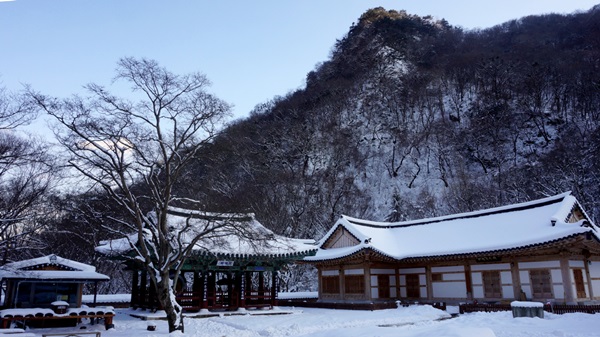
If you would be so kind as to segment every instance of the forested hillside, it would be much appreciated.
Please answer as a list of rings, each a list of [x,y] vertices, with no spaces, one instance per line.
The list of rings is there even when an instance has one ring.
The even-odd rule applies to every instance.
[[[445,21],[381,8],[369,9],[351,26],[348,34],[333,45],[329,59],[307,74],[305,87],[256,106],[249,117],[232,123],[220,133],[212,133],[199,144],[192,135],[181,140],[167,158],[177,167],[171,180],[165,172],[166,160],[155,157],[159,150],[149,150],[149,138],[161,147],[168,143],[130,121],[132,108],[159,106],[162,111],[196,113],[198,102],[213,102],[219,112],[190,124],[199,130],[214,130],[228,109],[227,104],[203,92],[180,105],[174,89],[186,91],[188,87],[172,85],[197,77],[204,86],[204,77],[176,76],[148,60],[124,59],[126,63],[147,65],[130,76],[156,99],[134,105],[96,85],[87,85],[97,100],[77,96],[60,102],[30,91],[22,99],[0,92],[0,126],[9,131],[35,118],[21,112],[35,110],[28,99],[38,98],[34,105],[50,111],[69,112],[90,135],[85,143],[69,137],[62,138],[65,150],[101,153],[87,163],[92,169],[77,166],[29,138],[4,137],[0,151],[0,187],[3,192],[0,252],[4,263],[51,253],[93,265],[114,278],[100,292],[128,292],[129,274],[93,250],[102,239],[123,237],[135,214],[142,218],[159,205],[165,209],[183,198],[193,198],[200,209],[212,212],[253,212],[261,223],[278,233],[294,237],[319,239],[341,214],[375,220],[397,221],[449,214],[520,202],[571,190],[596,223],[600,219],[600,5],[586,12],[563,15],[552,14],[526,17],[483,30],[466,31]],[[53,188],[61,178],[55,171],[66,164],[97,180],[91,185],[78,179],[68,181],[80,190],[70,195]],[[288,273],[282,283],[302,285],[301,272]],[[169,126],[181,126],[190,121],[168,115]],[[94,175],[100,162],[108,165],[103,174]],[[67,131],[74,126],[55,114]],[[183,129],[174,128],[170,140],[177,139]],[[130,198],[128,204],[118,199],[125,190]],[[194,154],[193,162],[185,167],[181,158],[189,159]],[[118,186],[104,178],[117,177]],[[145,119],[160,135],[160,128]],[[128,118],[116,118],[116,111]],[[108,138],[115,143],[105,146]]]
[[[398,11],[375,8],[364,13],[344,38],[335,43],[329,60],[317,66],[306,76],[306,87],[257,106],[249,118],[235,122],[198,159],[179,193],[202,200],[208,209],[251,211],[264,223],[279,232],[294,236],[317,238],[342,214],[378,220],[401,220],[435,216],[518,202],[572,190],[595,220],[600,219],[600,58],[600,6],[587,12],[564,15],[552,14],[526,17],[483,30],[467,31],[430,17],[421,17]]]

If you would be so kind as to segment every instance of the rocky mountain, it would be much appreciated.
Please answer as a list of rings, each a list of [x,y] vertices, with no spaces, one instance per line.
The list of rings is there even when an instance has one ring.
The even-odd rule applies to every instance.
[[[571,190],[596,220],[600,219],[600,13],[596,10],[566,15],[551,14],[525,17],[482,30],[464,30],[444,21],[376,7],[364,13],[344,38],[335,43],[329,59],[307,74],[305,87],[257,106],[249,118],[235,122],[202,154],[181,185],[179,194],[202,200],[207,209],[254,212],[262,222],[278,232],[299,237],[319,237],[341,214],[378,220],[401,220],[443,215],[522,201]]]

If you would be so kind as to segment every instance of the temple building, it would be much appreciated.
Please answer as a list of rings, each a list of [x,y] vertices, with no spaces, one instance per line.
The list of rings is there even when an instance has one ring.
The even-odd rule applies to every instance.
[[[404,300],[427,302],[443,301],[453,303],[469,301],[492,302],[515,300],[528,300],[558,303],[582,303],[600,299],[600,245],[598,229],[573,195],[565,193],[539,200],[472,212],[406,222],[378,222],[342,216],[318,243],[318,253],[303,260],[318,267],[319,283],[319,302],[346,303],[377,303]]]

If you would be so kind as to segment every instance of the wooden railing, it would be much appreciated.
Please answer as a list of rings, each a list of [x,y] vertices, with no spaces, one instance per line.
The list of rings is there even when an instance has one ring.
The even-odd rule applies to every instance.
[[[577,305],[555,304],[544,304],[544,311],[556,314],[575,313],[586,313],[591,314],[600,313],[600,305]],[[459,307],[460,314],[476,312],[488,312],[511,311],[512,309],[510,304],[489,304],[474,303],[470,304],[461,304]]]

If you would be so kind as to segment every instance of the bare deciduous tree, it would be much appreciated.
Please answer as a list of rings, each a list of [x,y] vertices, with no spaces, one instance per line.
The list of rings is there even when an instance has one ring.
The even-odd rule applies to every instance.
[[[8,93],[4,88],[0,88],[0,247],[3,263],[22,257],[22,252],[31,252],[43,245],[34,243],[32,234],[40,228],[41,224],[37,219],[43,210],[40,203],[50,187],[53,180],[52,166],[48,152],[48,146],[38,139],[19,134],[15,129],[32,121],[36,116],[34,108],[29,100],[21,94]]]
[[[170,331],[183,330],[182,308],[175,301],[174,286],[168,275],[170,271],[177,268],[190,253],[196,242],[207,233],[187,226],[173,230],[167,220],[167,208],[179,199],[173,193],[173,187],[180,178],[184,168],[201,148],[212,141],[230,110],[230,106],[205,90],[210,83],[202,73],[176,75],[162,67],[155,61],[145,59],[123,58],[118,63],[115,81],[123,81],[131,85],[132,92],[137,102],[115,96],[102,86],[90,84],[85,87],[90,94],[89,98],[74,97],[62,100],[55,99],[31,92],[34,101],[59,122],[56,134],[57,138],[69,155],[68,164],[96,186],[106,191],[114,202],[120,206],[133,221],[122,223],[131,233],[120,232],[122,236],[133,233],[132,246],[137,255],[135,259],[143,263],[156,289],[160,303],[166,312]]]

